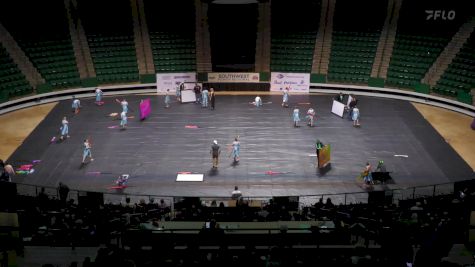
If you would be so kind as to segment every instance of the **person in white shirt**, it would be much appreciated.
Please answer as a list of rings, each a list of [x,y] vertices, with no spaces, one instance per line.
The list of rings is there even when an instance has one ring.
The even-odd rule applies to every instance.
[[[242,193],[238,188],[238,186],[235,186],[234,191],[232,191],[232,199],[237,200],[241,198],[242,197]]]

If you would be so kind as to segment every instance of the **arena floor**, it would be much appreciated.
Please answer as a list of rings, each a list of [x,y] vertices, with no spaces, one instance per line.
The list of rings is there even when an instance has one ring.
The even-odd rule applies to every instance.
[[[113,98],[105,98],[105,106],[95,106],[93,98],[81,100],[83,107],[79,115],[72,115],[70,101],[59,102],[7,160],[17,166],[39,160],[34,167],[34,173],[14,176],[15,182],[55,187],[61,181],[73,189],[114,193],[114,182],[120,174],[130,174],[128,185],[122,192],[129,194],[170,196],[228,196],[236,184],[246,196],[264,196],[313,195],[365,191],[357,177],[368,161],[375,166],[378,160],[384,160],[393,179],[393,184],[377,185],[374,189],[404,187],[450,182],[474,178],[473,170],[409,102],[369,97],[359,97],[359,106],[362,115],[361,128],[354,128],[348,119],[343,119],[331,113],[332,95],[293,95],[290,99],[292,106],[298,105],[302,115],[310,106],[317,110],[316,127],[311,128],[302,123],[300,128],[293,128],[291,116],[292,108],[281,108],[281,95],[262,95],[264,106],[260,108],[252,107],[253,96],[217,96],[216,110],[203,109],[198,104],[190,103],[185,104],[173,103],[170,109],[164,109],[163,96],[126,96],[131,110],[128,130],[118,129],[119,122],[108,115],[122,110]],[[331,169],[324,173],[318,172],[315,165],[314,144],[317,138],[332,147]],[[71,139],[59,143],[50,143],[51,137],[59,135],[62,116],[69,116]],[[82,144],[85,137],[92,137],[94,162],[81,166]],[[211,170],[210,147],[214,139],[218,140],[222,150],[218,171]],[[241,162],[236,165],[229,156],[229,145],[237,134],[241,139]],[[152,115],[142,122],[138,117],[138,103],[145,98],[150,98],[152,103]],[[204,182],[176,182],[177,172],[187,172],[204,174]]]

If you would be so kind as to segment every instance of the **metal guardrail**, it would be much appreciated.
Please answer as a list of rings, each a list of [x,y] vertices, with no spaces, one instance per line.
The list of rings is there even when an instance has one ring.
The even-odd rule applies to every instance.
[[[119,193],[97,192],[83,191],[71,189],[67,199],[73,199],[77,204],[82,196],[86,197],[88,193],[98,193],[102,194],[105,205],[109,203],[116,204],[125,203],[128,197],[131,203],[139,203],[142,199],[148,203],[153,199],[155,203],[159,203],[163,199],[166,205],[174,210],[174,205],[185,197],[178,196],[148,195]],[[384,191],[374,191],[377,192],[383,192],[387,198],[386,200],[392,203],[396,203],[401,200],[412,199],[423,197],[432,197],[440,195],[454,194],[454,182],[446,183],[395,189],[391,189]],[[346,205],[349,204],[368,203],[369,196],[370,192],[350,192],[346,193],[325,194],[311,195],[302,195],[298,197],[299,208],[310,206],[316,203],[321,197],[325,202],[328,197],[336,205],[342,204]],[[56,187],[52,187],[19,183],[16,183],[17,187],[17,194],[28,196],[38,196],[43,187],[46,194],[51,197],[59,198],[58,192]],[[199,198],[204,205],[211,206],[213,199],[218,206],[222,202],[234,201],[231,197],[227,198],[208,196]],[[271,196],[252,196],[242,198],[250,203],[254,203],[256,206],[260,204],[264,205],[274,198]]]
[[[442,97],[415,92],[410,90],[352,85],[318,83],[310,83],[310,93],[327,93],[334,94],[340,92],[368,96],[396,99],[422,103],[440,107],[462,113],[475,118],[475,106],[466,104],[461,102]],[[78,98],[93,97],[95,88],[99,88],[103,91],[105,96],[131,94],[152,93],[156,92],[156,83],[148,83],[146,84],[138,84],[120,85],[104,86],[59,90],[51,92],[24,97],[14,100],[8,101],[4,103],[0,103],[0,115],[9,112],[28,107],[69,99],[73,96]]]
[[[347,94],[351,94],[375,97],[377,97],[404,100],[414,102],[416,102],[443,108],[458,112],[475,118],[475,106],[464,103],[454,100],[442,97],[421,93],[406,89],[407,90],[400,89],[375,87],[351,85],[318,83],[312,83],[310,86],[310,93],[325,93],[336,94],[340,92]]]

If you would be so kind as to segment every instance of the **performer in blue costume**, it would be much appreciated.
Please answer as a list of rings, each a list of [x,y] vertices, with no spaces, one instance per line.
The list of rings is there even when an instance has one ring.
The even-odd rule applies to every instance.
[[[254,103],[256,107],[261,107],[262,105],[262,98],[261,100],[260,96],[256,96]]]
[[[285,89],[283,93],[283,99],[282,106],[287,108],[289,105],[288,106],[289,98],[289,91],[288,87],[286,88]]]
[[[60,140],[61,139],[62,141],[65,137],[66,135],[66,139],[67,138],[71,137],[69,135],[69,129],[68,122],[66,117],[64,117],[62,121],[61,134]]]
[[[176,97],[178,102],[181,102],[181,90],[184,90],[184,84],[183,82],[178,84],[177,83],[176,92]]]
[[[359,121],[360,117],[360,113],[359,109],[355,106],[352,111],[352,115],[353,125],[355,127],[359,127],[360,125]]]
[[[75,114],[78,114],[80,110],[81,105],[80,104],[80,100],[75,98],[74,96],[73,98],[72,109]]]
[[[232,144],[232,153],[234,161],[235,162],[239,162],[240,146],[240,142],[239,142],[237,137],[236,137]]]
[[[125,99],[125,98],[121,101],[120,101],[117,99],[116,98],[116,102],[120,103],[122,107],[122,111],[126,113],[128,112],[128,103]]]
[[[209,93],[207,88],[205,87],[204,86],[202,93],[202,107],[206,108],[208,107],[208,103]]]
[[[91,162],[92,161],[93,161],[91,150],[91,146],[92,147],[90,142],[89,139],[85,139],[83,145],[83,157],[82,162],[84,165],[86,157],[89,157]]]
[[[102,99],[103,93],[101,89],[97,88],[95,91],[96,101],[95,99],[96,104],[100,105],[101,103],[102,105]]]
[[[165,108],[169,108],[170,106],[170,100],[169,89],[167,89],[165,96],[164,103],[165,101]]]
[[[121,119],[120,125],[122,129],[125,129],[127,126],[127,113],[123,111],[120,115]]]
[[[294,127],[298,127],[298,123],[300,120],[299,110],[296,106],[293,111],[293,115]]]

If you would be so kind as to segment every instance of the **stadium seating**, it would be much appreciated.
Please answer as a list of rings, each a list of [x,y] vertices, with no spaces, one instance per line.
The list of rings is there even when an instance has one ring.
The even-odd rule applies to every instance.
[[[80,80],[72,47],[71,41],[67,39],[62,39],[60,40],[51,40],[34,42],[20,41],[20,44],[25,52],[43,77],[53,88],[59,88],[76,87],[80,86]]]
[[[467,41],[447,69],[435,86],[432,88],[433,92],[454,97],[461,95],[465,95],[469,94],[472,88],[475,88],[475,33],[472,33],[471,37]]]
[[[367,83],[370,76],[375,54],[384,20],[387,1],[370,1],[365,4],[360,2],[350,1],[337,1],[334,22],[334,29],[332,39],[332,44],[328,74],[328,80],[333,81],[349,83]]]
[[[395,43],[387,75],[386,84],[391,86],[407,88],[413,88],[416,84],[420,83],[426,73],[446,46],[462,24],[463,20],[459,19],[451,21],[441,20],[427,20],[424,11],[427,3],[405,1],[402,5],[400,12]]]
[[[80,0],[78,4],[79,15],[83,23],[87,37],[96,73],[96,76],[99,83],[120,83],[138,81],[139,79],[137,60],[135,49],[132,16],[129,1],[125,0],[118,1],[114,1],[114,11],[111,13],[109,2],[85,0]],[[106,20],[104,16],[105,12],[109,14]]]
[[[66,17],[64,5],[62,1],[50,1],[45,3],[24,1],[8,1],[11,3],[3,3],[8,10],[11,10],[11,14],[2,14],[2,22],[7,29],[47,83],[48,83],[54,88],[59,88],[76,87],[80,85],[80,81],[73,50]],[[24,17],[29,17],[29,21],[35,22],[26,24],[20,20]],[[29,10],[22,10],[22,6],[28,6]],[[45,13],[49,14],[48,20],[43,17]]]
[[[145,10],[152,48],[154,65],[157,72],[187,72],[196,70],[195,48],[195,9],[192,1],[180,2],[171,1],[167,3],[150,0],[144,2],[145,6]],[[156,10],[167,10],[158,16],[156,14]],[[175,21],[179,19],[181,23],[169,23]]]
[[[271,71],[294,72],[305,72],[310,73],[312,67],[313,55],[320,17],[320,11],[321,1],[297,1],[298,4],[276,1],[272,3],[271,8],[272,15],[271,46]]]
[[[8,54],[2,45],[0,43],[0,101],[8,99],[10,97],[18,96],[28,94],[32,92],[32,88],[29,84],[25,77],[17,67]]]

